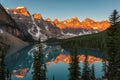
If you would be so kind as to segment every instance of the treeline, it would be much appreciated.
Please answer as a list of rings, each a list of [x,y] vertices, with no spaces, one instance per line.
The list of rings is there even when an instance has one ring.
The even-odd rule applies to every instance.
[[[75,37],[70,39],[67,39],[62,42],[62,47],[65,48],[73,48],[74,46],[73,45],[77,46],[77,48],[86,49],[87,48],[91,49],[89,48],[94,49],[102,49],[105,45],[106,31],[105,31],[98,33],[94,34],[84,35],[79,37]]]

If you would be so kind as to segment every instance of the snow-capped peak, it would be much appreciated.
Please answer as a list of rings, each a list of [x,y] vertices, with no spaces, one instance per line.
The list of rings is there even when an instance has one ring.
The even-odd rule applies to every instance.
[[[19,6],[15,9],[19,9],[26,8],[24,6]]]

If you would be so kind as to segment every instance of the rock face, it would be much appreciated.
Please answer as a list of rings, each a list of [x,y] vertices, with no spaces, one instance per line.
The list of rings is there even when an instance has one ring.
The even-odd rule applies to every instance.
[[[35,41],[39,40],[39,36],[41,39],[41,41],[44,41],[48,39],[49,38],[57,38],[61,36],[61,34],[60,29],[56,27],[53,23],[46,21],[42,18],[41,14],[36,13],[32,15],[26,16],[22,15],[18,13],[19,14],[16,13],[15,15],[12,11],[12,9],[7,9],[8,12],[11,16],[16,22],[20,29],[22,29],[23,33],[24,34],[33,36],[32,37],[32,39],[37,40]]]
[[[39,37],[37,36],[40,34],[40,30],[39,32],[40,28],[35,24],[33,16],[30,15],[25,7],[21,7],[23,8],[19,7],[17,8],[11,9],[7,9],[7,11],[9,14],[15,21],[20,29],[24,35],[24,36],[28,36],[27,37],[23,39],[26,41],[33,42],[33,41],[37,41]],[[14,13],[13,10],[15,11],[20,10],[25,12],[21,13],[23,12],[19,13],[20,12],[16,13],[18,12]],[[25,13],[27,14],[24,14]]]
[[[110,24],[107,20],[98,22],[93,20],[89,18],[87,18],[81,22],[79,20],[77,17],[73,17],[75,18],[71,18],[63,21],[58,21],[60,20],[56,19],[52,22],[56,24],[58,28],[63,29],[68,28],[79,29],[77,28],[91,29],[102,31],[106,29],[110,26]]]
[[[109,21],[105,20],[106,21],[100,21],[98,22],[93,20],[89,18],[87,18],[83,21],[82,22],[83,28],[86,28],[91,29],[89,28],[100,30],[98,31],[102,31],[108,28],[110,25]]]
[[[42,19],[42,18],[41,14],[37,13],[35,13],[34,15],[33,13],[33,18],[36,19]]]
[[[26,16],[29,16],[29,12],[27,10],[24,6],[21,6],[16,8],[10,9],[13,14],[18,14]]]
[[[1,6],[3,5],[0,5],[0,18],[1,16],[0,21],[0,29],[4,32],[6,32],[22,40],[30,42],[28,40],[29,38],[32,42],[33,41],[32,38],[33,37],[29,34],[28,33],[28,32],[23,30],[26,29],[23,27],[19,27],[18,23],[15,22],[17,21],[13,19],[8,13],[9,12],[5,12],[7,11]],[[22,24],[21,23],[21,25],[22,25]],[[24,28],[25,29],[23,29],[23,28]],[[3,32],[3,34],[4,34],[4,33]]]
[[[57,27],[61,30],[61,34],[65,36],[59,37],[62,38],[69,38],[74,36],[78,36],[88,34],[98,33],[99,32],[107,29],[110,25],[109,21],[105,20],[106,21],[95,21],[89,18],[87,18],[84,20],[80,22],[78,18],[77,17],[71,18],[70,18],[66,20],[61,21],[57,19],[56,19],[53,21],[49,18],[46,19],[46,21],[50,22],[56,25],[56,27]]]
[[[63,21],[58,21],[60,20],[56,19],[53,21],[57,26],[58,27],[61,29],[68,28],[80,28],[79,24],[80,26],[81,24],[77,17],[73,17],[75,18],[71,18]]]
[[[20,35],[21,32],[17,25],[13,19],[11,17],[5,10],[2,6],[1,4],[0,7],[0,28],[2,32],[5,31],[17,37],[21,37],[21,33]]]
[[[18,38],[21,38],[22,40],[23,36],[22,31],[20,30],[16,23],[11,17],[5,10],[2,6],[1,4],[0,7],[0,18],[1,16],[0,21],[0,43],[3,44],[9,45],[12,46],[20,46],[28,44]]]
[[[23,40],[29,42],[38,41],[40,37],[41,41],[44,41],[50,38],[54,38],[63,39],[70,38],[76,36],[84,35],[87,34],[91,34],[96,33],[102,31],[106,29],[110,26],[110,23],[107,21],[100,21],[100,22],[92,20],[92,19],[87,18],[81,22],[79,20],[77,17],[72,18],[62,21],[61,21],[57,19],[56,18],[53,22],[50,18],[48,18],[45,20],[43,19],[41,14],[37,13],[31,15],[27,9],[28,8],[26,8],[22,6],[19,7],[10,9],[6,9],[6,12],[2,6],[0,9],[1,10],[0,15],[1,19],[0,17],[1,28],[4,31],[8,31],[6,32],[10,33],[15,36],[18,37]],[[6,25],[7,27],[7,29],[4,27],[3,29],[3,23],[5,27]],[[9,26],[11,27],[8,28],[8,26]]]

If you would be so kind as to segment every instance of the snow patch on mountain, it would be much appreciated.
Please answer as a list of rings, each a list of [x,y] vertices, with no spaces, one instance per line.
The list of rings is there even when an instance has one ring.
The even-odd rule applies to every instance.
[[[30,50],[28,51],[28,55],[32,56],[33,58],[34,56],[35,51],[37,51],[38,50],[36,46],[35,46]]]
[[[24,6],[20,6],[15,9],[17,9],[26,8]]]
[[[10,8],[5,8],[7,13],[10,14],[9,9]]]
[[[32,35],[35,40],[39,40],[41,34],[40,31],[41,30],[39,26],[38,28],[38,26],[35,22],[33,16],[31,16],[31,17],[33,24],[32,28],[27,30],[29,31],[28,32]]]
[[[48,25],[46,25],[45,28],[47,30],[49,30]]]
[[[84,29],[82,34],[91,34],[93,32],[89,31],[84,31]]]
[[[32,15],[31,17],[33,24],[32,28],[27,30],[29,31],[28,32],[32,35],[35,40],[39,40],[40,37],[41,41],[43,41],[47,40],[47,36],[46,35],[41,33],[42,29],[37,25]]]
[[[67,32],[61,31],[61,33],[63,36],[58,39],[61,39],[66,38],[64,39],[69,38],[71,38],[72,37],[85,35],[89,34],[98,33],[98,31],[94,30],[90,31],[92,30],[88,30],[86,31],[87,30],[83,30],[81,31],[77,33],[76,34],[73,30],[73,32],[68,32],[70,31]]]
[[[0,29],[0,33],[4,33],[2,29]]]

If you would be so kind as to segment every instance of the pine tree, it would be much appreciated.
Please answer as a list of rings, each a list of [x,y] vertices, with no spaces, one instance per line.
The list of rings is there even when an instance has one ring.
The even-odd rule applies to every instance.
[[[103,70],[103,76],[101,77],[107,78],[108,74],[107,73],[107,65],[106,60],[103,59],[102,61],[103,67],[102,72]]]
[[[120,22],[120,16],[117,10],[114,10],[110,16],[110,20],[109,18],[111,25],[114,25]]]
[[[35,54],[34,52],[34,56],[33,69],[34,69],[33,76],[32,80],[46,80],[46,64],[44,62],[43,58],[43,54],[41,50],[42,46],[40,45],[38,46],[38,50]]]
[[[1,48],[0,51],[1,49],[0,60],[0,80],[5,80],[6,79],[6,75],[5,72],[6,74],[5,67],[4,59],[5,57],[5,50]]]
[[[120,79],[120,71],[117,69],[120,69],[120,63],[119,65],[120,61],[120,54],[119,50],[120,46],[119,48],[120,44],[120,36],[119,38],[120,34],[119,36],[120,32],[120,17],[117,11],[118,10],[114,10],[110,17],[111,26],[107,31],[107,37],[106,41],[107,45],[106,43],[108,58],[107,57],[108,63],[108,74],[107,72],[108,76],[108,79],[111,80],[119,80]],[[119,79],[118,78],[119,76]]]
[[[88,61],[88,56],[86,52],[85,58],[83,70],[82,75],[82,80],[90,80],[90,72],[91,72],[89,68]]]
[[[45,63],[43,65],[43,80],[46,80],[47,79],[46,76],[47,67]]]
[[[117,33],[116,36],[116,42],[115,40],[116,44],[115,42],[116,46],[117,53],[115,57],[116,67],[116,74],[115,79],[118,80],[120,79],[120,21],[119,24],[116,25],[117,28],[116,33]]]
[[[8,68],[6,71],[6,76],[7,80],[11,80],[11,74]]]
[[[76,48],[72,50],[70,55],[71,59],[71,61],[69,65],[71,67],[68,68],[69,72],[69,80],[80,80],[81,76],[80,78],[80,70],[78,57],[77,50]]]
[[[95,68],[93,63],[91,70],[91,80],[96,80],[95,73]]]
[[[55,76],[53,74],[52,80],[55,80]]]

